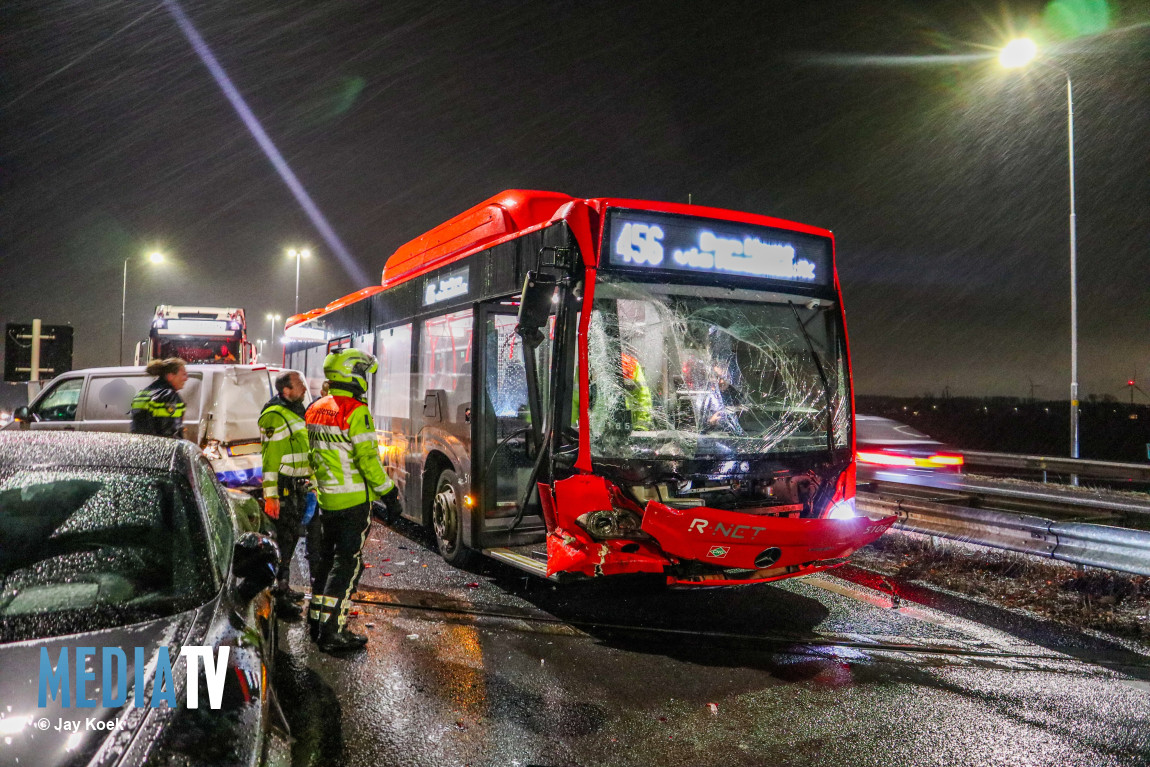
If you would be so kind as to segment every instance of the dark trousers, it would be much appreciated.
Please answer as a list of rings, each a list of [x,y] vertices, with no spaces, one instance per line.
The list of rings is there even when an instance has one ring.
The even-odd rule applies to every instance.
[[[318,568],[314,572],[314,582],[318,588],[322,583],[322,590],[315,593],[341,600],[349,600],[356,587],[363,570],[362,549],[366,541],[371,523],[371,504],[365,503],[345,509],[337,510],[320,509],[319,516],[322,529],[323,546]]]
[[[302,532],[302,520],[305,508],[306,496],[306,487],[301,479],[280,476],[279,483],[280,517],[273,522],[276,541],[280,549],[280,561],[277,573],[277,591],[284,593],[288,590],[290,575],[290,566],[292,558]],[[309,568],[312,563],[309,556]]]
[[[304,529],[305,537],[305,553],[308,564],[309,576],[312,594],[320,593],[323,584],[317,580],[317,575],[322,566],[324,546],[323,548],[322,515],[321,510],[317,508],[315,513]]]

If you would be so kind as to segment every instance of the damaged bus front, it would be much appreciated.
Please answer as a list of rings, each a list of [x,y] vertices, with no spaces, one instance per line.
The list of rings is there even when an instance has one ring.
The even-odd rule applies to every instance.
[[[546,573],[553,577],[661,572],[672,583],[718,585],[767,581],[815,572],[844,563],[851,553],[880,536],[895,519],[873,520],[856,515],[852,393],[847,339],[829,232],[771,219],[706,209],[711,216],[692,215],[696,208],[596,200],[601,227],[594,259],[529,275],[519,307],[517,331],[526,349],[528,399],[539,448],[534,487],[546,528]]]

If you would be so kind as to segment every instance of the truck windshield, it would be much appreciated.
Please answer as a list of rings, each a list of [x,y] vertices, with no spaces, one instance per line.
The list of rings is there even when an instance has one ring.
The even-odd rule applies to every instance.
[[[833,302],[755,291],[693,286],[658,285],[600,273],[589,328],[590,433],[592,457],[605,460],[751,457],[846,447],[850,444],[850,412],[845,347],[839,314]],[[811,353],[818,355],[822,373]]]
[[[231,363],[241,361],[240,340],[209,338],[186,338],[163,338],[156,341],[156,350],[153,356],[158,359],[173,357],[179,357],[190,363],[205,363],[216,362]]]

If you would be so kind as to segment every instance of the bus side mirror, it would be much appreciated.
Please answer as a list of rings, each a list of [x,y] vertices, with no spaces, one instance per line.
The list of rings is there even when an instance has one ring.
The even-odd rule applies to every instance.
[[[533,348],[538,346],[543,340],[542,329],[553,310],[554,300],[558,286],[558,280],[555,276],[528,271],[521,296],[516,332],[524,339],[524,343]]]

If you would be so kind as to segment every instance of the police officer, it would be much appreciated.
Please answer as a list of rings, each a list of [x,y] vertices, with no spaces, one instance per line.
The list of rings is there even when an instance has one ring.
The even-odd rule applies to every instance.
[[[146,368],[146,373],[157,377],[155,381],[137,392],[131,404],[131,433],[166,437],[181,438],[185,405],[179,393],[188,379],[185,360],[176,357],[152,361]]]
[[[277,394],[265,404],[258,421],[261,435],[264,504],[265,514],[275,522],[275,532],[281,555],[275,592],[278,614],[290,620],[301,618],[302,610],[292,601],[304,596],[289,589],[290,563],[298,541],[308,493],[313,475],[309,459],[310,446],[303,402],[307,389],[302,377],[297,372],[286,372],[275,379]]]
[[[323,367],[331,392],[313,404],[305,414],[312,450],[312,459],[318,487],[323,543],[323,555],[309,612],[309,625],[321,651],[336,652],[360,648],[367,643],[367,636],[352,631],[346,626],[350,600],[362,571],[362,549],[370,527],[373,501],[382,500],[391,516],[399,516],[398,490],[381,465],[373,420],[366,402],[367,376],[376,371],[379,365],[374,357],[359,350],[345,349],[327,355]]]

